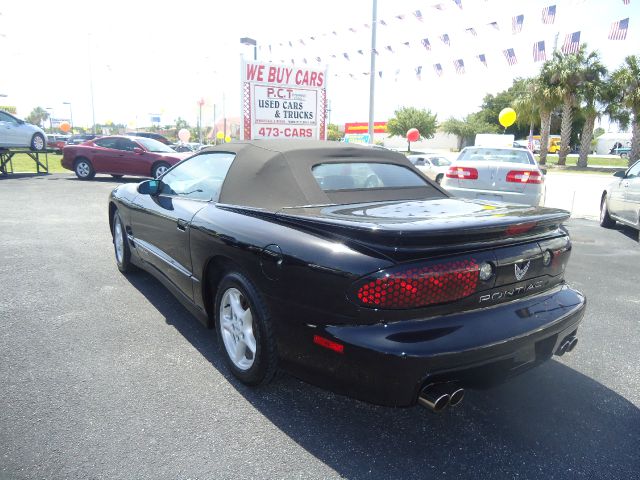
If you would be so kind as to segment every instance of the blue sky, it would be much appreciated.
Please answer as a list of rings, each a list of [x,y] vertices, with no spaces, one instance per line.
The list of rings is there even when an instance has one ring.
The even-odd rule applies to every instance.
[[[214,103],[217,115],[238,116],[240,109],[240,55],[252,56],[252,50],[239,44],[239,37],[250,36],[259,41],[259,60],[308,62],[311,66],[327,66],[329,74],[328,90],[332,123],[368,120],[369,76],[370,30],[363,25],[371,23],[371,0],[304,2],[291,0],[216,2],[183,1],[178,3],[115,0],[101,4],[71,0],[62,7],[46,1],[4,3],[0,8],[0,65],[10,67],[0,78],[0,94],[8,95],[0,103],[16,105],[20,116],[26,116],[34,106],[51,107],[56,117],[67,116],[66,100],[73,103],[74,124],[91,124],[90,66],[93,79],[96,122],[114,121],[144,126],[151,113],[160,113],[167,124],[180,115],[195,124],[198,98],[205,98],[204,123],[212,123]],[[440,119],[476,111],[484,95],[506,89],[515,77],[535,75],[540,65],[532,62],[532,42],[545,39],[549,56],[557,33],[561,46],[566,34],[581,30],[581,40],[600,52],[605,63],[614,69],[626,55],[640,52],[640,0],[624,5],[622,0],[554,0],[544,1],[462,0],[463,10],[451,0],[430,1],[408,0],[400,1],[378,0],[378,17],[388,23],[378,28],[376,70],[384,73],[376,78],[376,120],[386,120],[397,107],[411,105],[436,111]],[[608,41],[607,37],[611,23],[630,16],[630,30],[625,41]],[[540,20],[542,7],[557,4],[556,24],[544,26]],[[525,16],[522,33],[511,33],[511,18],[521,13]],[[519,64],[509,67],[501,52],[508,47],[515,50]],[[456,75],[452,61],[464,60],[466,74]],[[445,46],[438,37],[446,33],[451,38],[451,47]],[[433,49],[428,53],[419,42],[428,37]],[[432,66],[440,62],[445,73],[436,77]],[[489,67],[484,67],[475,56],[485,53]],[[414,73],[417,66],[423,66],[420,81]],[[496,21],[501,30],[497,31],[486,24]],[[420,22],[413,14],[417,9],[423,14]],[[465,28],[475,28],[477,37],[466,32]],[[440,2],[442,10],[433,7]]]

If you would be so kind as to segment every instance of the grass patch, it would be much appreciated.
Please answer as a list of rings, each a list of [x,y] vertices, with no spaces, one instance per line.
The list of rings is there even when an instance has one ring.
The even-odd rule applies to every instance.
[[[588,156],[588,166],[613,166],[623,168],[628,168],[628,160],[618,157],[610,157]],[[553,154],[547,155],[547,165],[557,165],[558,161],[558,155]],[[576,166],[578,158],[577,156],[569,156],[566,160],[566,166]],[[539,155],[535,155],[536,158],[539,162]]]
[[[14,155],[12,159],[13,171],[16,173],[36,173],[37,171],[35,161],[26,154],[22,153],[19,153]],[[56,154],[48,154],[48,161],[49,173],[72,173],[61,166],[62,155]],[[42,164],[46,165],[45,155],[41,153],[39,157]],[[7,164],[7,171],[10,171],[10,164]]]

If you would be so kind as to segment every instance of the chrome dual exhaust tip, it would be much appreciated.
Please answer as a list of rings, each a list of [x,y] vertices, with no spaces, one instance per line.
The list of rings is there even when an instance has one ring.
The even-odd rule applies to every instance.
[[[428,409],[434,412],[439,412],[450,406],[455,406],[461,403],[464,397],[464,389],[461,388],[454,385],[440,384],[431,384],[422,389],[422,390],[418,396],[418,403]]]
[[[564,355],[564,354],[572,351],[576,346],[578,342],[578,338],[574,336],[572,337],[567,337],[562,343],[556,352],[556,355],[560,356]]]

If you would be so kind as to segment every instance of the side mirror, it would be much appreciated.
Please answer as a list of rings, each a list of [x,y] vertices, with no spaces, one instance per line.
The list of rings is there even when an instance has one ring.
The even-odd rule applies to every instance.
[[[543,174],[543,175],[547,175],[547,169],[545,168],[540,168],[540,169]]]
[[[134,147],[133,152],[136,154],[143,154],[144,152],[144,150],[142,148],[138,147]]]
[[[624,178],[625,176],[625,171],[617,171],[614,173],[614,177],[620,178]]]
[[[140,194],[149,195],[154,196],[159,194],[161,189],[161,182],[158,180],[148,180],[139,184],[137,189]]]

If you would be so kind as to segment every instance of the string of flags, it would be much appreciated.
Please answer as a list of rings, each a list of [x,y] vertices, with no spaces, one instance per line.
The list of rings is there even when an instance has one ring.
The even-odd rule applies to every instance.
[[[378,49],[360,49],[338,53],[330,53],[324,56],[324,60],[342,58],[347,62],[351,62],[357,56],[363,57],[370,54],[379,55],[383,53],[393,55],[399,53],[399,49],[417,44],[427,52],[432,52],[433,45],[428,36],[417,40],[405,41],[382,46]],[[626,40],[630,18],[625,18],[612,23],[608,35],[608,39],[613,41]],[[566,34],[560,50],[565,54],[578,52],[580,47],[581,31]],[[384,27],[389,25],[389,21],[405,21],[410,18],[422,23],[425,17],[420,9],[407,13],[401,13],[389,18],[394,20],[379,19],[378,24]],[[339,31],[317,35],[278,43],[277,46],[294,48],[298,44],[306,47],[308,42],[313,42],[326,35],[339,36]],[[558,11],[557,5],[553,4],[541,9],[538,21],[546,25],[554,25]],[[532,48],[532,58],[534,63],[546,61],[547,57],[545,40],[534,41]],[[522,32],[525,21],[525,14],[519,14],[511,17],[511,32],[514,36]],[[504,48],[502,53],[508,65],[513,66],[518,64],[518,59],[515,48]],[[465,63],[463,58],[453,59],[453,67],[455,72],[460,75],[465,74]],[[448,32],[438,35],[439,44],[452,48],[452,38]],[[478,36],[477,27],[463,26],[461,34],[474,37]],[[432,64],[437,76],[442,76],[446,70],[441,62]],[[489,66],[486,53],[479,53],[475,57],[485,68]],[[304,65],[314,60],[318,63],[324,63],[321,55],[300,60]],[[501,27],[496,20],[483,25],[487,28],[493,30],[500,31]],[[414,68],[415,76],[420,80],[423,73],[423,65]],[[446,4],[441,2],[430,6],[439,11],[446,9]],[[451,0],[459,9],[463,9],[462,0]],[[275,44],[269,44],[267,47],[271,55]],[[356,27],[349,27],[348,32],[357,33]],[[384,71],[381,70],[376,73],[381,79]],[[631,0],[622,0],[625,5],[629,5]],[[363,24],[364,29],[370,29],[370,24]],[[280,63],[286,63],[285,58],[280,57]],[[355,78],[357,74],[349,73],[350,77]],[[290,62],[295,65],[295,59],[291,57]],[[369,75],[369,72],[363,72],[362,75]],[[397,68],[396,75],[401,71]]]

